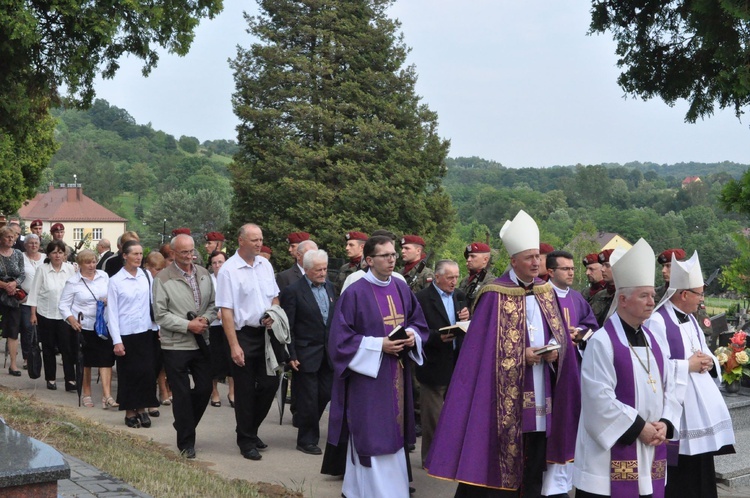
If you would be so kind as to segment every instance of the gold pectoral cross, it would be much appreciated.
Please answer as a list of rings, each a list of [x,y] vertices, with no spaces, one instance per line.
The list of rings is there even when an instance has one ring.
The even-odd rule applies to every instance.
[[[404,319],[404,315],[397,312],[396,308],[395,303],[392,296],[388,295],[387,299],[390,315],[383,317],[384,324],[394,327],[403,323]]]
[[[654,393],[656,393],[657,392],[656,387],[656,382],[652,377],[650,373],[649,374],[647,383],[651,385]]]

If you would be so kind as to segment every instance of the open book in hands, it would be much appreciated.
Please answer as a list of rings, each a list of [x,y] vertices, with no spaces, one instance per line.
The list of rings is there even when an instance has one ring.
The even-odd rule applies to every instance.
[[[451,334],[454,336],[464,336],[470,325],[470,319],[465,321],[459,321],[454,325],[443,327],[439,329],[440,334]]]

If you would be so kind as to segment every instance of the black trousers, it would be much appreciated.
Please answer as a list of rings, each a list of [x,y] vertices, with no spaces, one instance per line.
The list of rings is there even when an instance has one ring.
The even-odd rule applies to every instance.
[[[166,350],[162,350],[164,366],[173,397],[174,427],[177,433],[177,446],[179,450],[184,450],[195,446],[196,429],[207,407],[212,390],[211,360],[200,350]],[[192,375],[194,387],[191,389],[190,376]]]
[[[714,498],[718,496],[713,452],[694,456],[678,455],[678,466],[668,466],[665,498]]]
[[[303,445],[313,444],[318,445],[320,437],[320,419],[331,397],[333,373],[332,369],[324,359],[318,371],[314,372],[300,372],[294,371],[292,381],[296,395],[296,412],[294,416],[298,428],[297,445]]]
[[[64,320],[51,320],[37,313],[38,325],[37,329],[38,333],[38,339],[41,340],[44,371],[44,376],[46,381],[56,381],[56,360],[55,349],[59,350],[62,358],[64,376],[65,382],[75,382],[75,358],[74,354],[76,333]]]
[[[268,376],[266,372],[264,352],[263,348],[265,329],[244,327],[237,333],[238,342],[245,355],[245,366],[240,367],[232,361],[232,375],[234,379],[235,393],[235,411],[237,442],[241,452],[245,452],[255,448],[258,437],[258,429],[268,413],[273,402],[278,384],[278,377],[274,375]]]
[[[454,498],[499,498],[512,497],[535,498],[541,496],[541,492],[543,473],[546,468],[546,436],[544,432],[531,432],[523,434],[523,448],[524,460],[522,486],[520,490],[503,490],[470,485],[459,482]]]

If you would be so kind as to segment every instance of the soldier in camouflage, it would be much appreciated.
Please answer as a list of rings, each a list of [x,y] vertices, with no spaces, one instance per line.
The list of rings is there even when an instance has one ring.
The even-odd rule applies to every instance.
[[[367,234],[355,231],[351,231],[345,235],[346,245],[345,249],[349,262],[343,265],[340,269],[335,283],[334,284],[336,295],[340,295],[344,284],[348,276],[359,270],[362,259],[364,244],[369,238]]]
[[[614,250],[612,249],[606,249],[598,254],[598,260],[601,265],[601,271],[602,277],[605,287],[594,295],[590,303],[593,311],[600,326],[606,321],[608,313],[615,296],[615,286],[611,268],[610,258]]]
[[[473,314],[473,308],[474,300],[483,286],[491,282],[496,278],[492,273],[492,268],[490,264],[490,249],[489,245],[479,242],[474,242],[466,247],[464,254],[469,275],[460,282],[458,288],[466,294],[468,308]]]
[[[400,239],[402,260],[405,266],[399,271],[404,277],[411,290],[415,293],[427,287],[434,280],[434,272],[431,268],[427,266],[427,255],[424,250],[425,244],[424,240],[420,237],[416,235],[405,235]]]
[[[589,284],[588,292],[585,291],[582,293],[589,304],[593,301],[593,297],[600,291],[607,286],[602,277],[602,266],[598,260],[598,253],[590,253],[583,258],[583,264],[585,268],[585,273],[590,285]]]

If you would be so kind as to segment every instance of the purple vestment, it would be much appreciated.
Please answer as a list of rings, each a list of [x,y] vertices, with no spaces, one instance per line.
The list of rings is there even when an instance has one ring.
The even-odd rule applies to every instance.
[[[526,331],[525,291],[505,274],[482,289],[452,378],[426,465],[429,474],[436,477],[451,479],[477,486],[514,490],[520,488],[523,472],[522,415],[522,400],[526,376],[532,376],[532,368],[525,365]],[[535,278],[533,293],[541,310],[545,327],[562,347],[554,374],[551,367],[545,368],[545,377],[550,377],[552,404],[551,423],[547,424],[547,462],[564,463],[573,459],[580,409],[580,381],[574,347],[565,326],[552,286]]]
[[[569,326],[580,328],[585,331],[590,329],[595,331],[599,329],[598,323],[591,307],[582,295],[571,287],[564,298],[558,295],[558,301],[564,316]]]
[[[377,378],[372,378],[352,371],[348,367],[358,350],[364,336],[385,337],[398,324],[414,329],[421,338],[423,345],[428,340],[429,331],[422,310],[415,296],[403,281],[393,278],[387,287],[378,287],[363,278],[351,285],[338,300],[333,317],[328,341],[329,351],[334,367],[334,375],[329,422],[328,441],[331,445],[345,444],[350,433],[362,465],[368,465],[369,457],[396,453],[405,446],[405,441],[412,445],[415,441],[411,376],[411,360],[400,361],[393,355],[383,354]],[[395,382],[402,378],[403,382]]]

